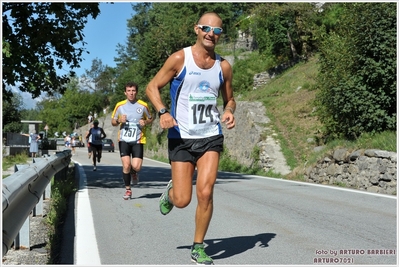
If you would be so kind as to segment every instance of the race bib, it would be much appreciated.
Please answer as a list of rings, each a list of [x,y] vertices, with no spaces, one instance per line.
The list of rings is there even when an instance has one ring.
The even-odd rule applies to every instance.
[[[138,124],[135,122],[126,122],[124,126],[121,130],[121,139],[126,142],[135,142],[137,141],[137,137],[139,133],[140,129]]]
[[[188,100],[189,102],[189,130],[190,134],[207,136],[207,133],[214,132],[214,127],[219,121],[218,115],[215,111],[216,107],[216,98],[213,94],[199,93],[191,93]]]

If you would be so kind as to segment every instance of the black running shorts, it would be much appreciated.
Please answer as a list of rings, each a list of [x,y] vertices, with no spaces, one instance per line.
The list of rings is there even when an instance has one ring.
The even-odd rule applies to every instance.
[[[128,143],[124,141],[119,141],[119,146],[120,156],[122,157],[126,156],[130,156],[133,158],[138,158],[143,159],[143,154],[144,154],[143,150],[144,150],[143,144],[132,143]]]
[[[90,147],[91,151],[95,152],[96,151],[102,151],[102,145],[99,145],[90,143]]]
[[[223,152],[224,135],[221,135],[214,136],[200,139],[168,139],[168,145],[169,161],[187,162],[191,162],[195,164],[198,160],[205,152],[210,151]]]

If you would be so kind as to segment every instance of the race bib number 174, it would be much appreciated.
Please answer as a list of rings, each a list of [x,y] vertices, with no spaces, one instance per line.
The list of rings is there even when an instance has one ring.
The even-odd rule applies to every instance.
[[[214,108],[216,107],[216,97],[210,94],[192,93],[189,97],[189,131],[194,132],[210,125],[215,125],[217,122],[217,118],[214,112]]]

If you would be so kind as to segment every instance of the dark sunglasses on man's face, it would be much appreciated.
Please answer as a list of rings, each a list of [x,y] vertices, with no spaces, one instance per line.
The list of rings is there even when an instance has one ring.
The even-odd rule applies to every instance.
[[[207,33],[211,31],[212,29],[214,33],[216,35],[220,35],[222,33],[223,29],[219,27],[213,27],[206,25],[198,25],[196,26],[202,30],[202,31]]]

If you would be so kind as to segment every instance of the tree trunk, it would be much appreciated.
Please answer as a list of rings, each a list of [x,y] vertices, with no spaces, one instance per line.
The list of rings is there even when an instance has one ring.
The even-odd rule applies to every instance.
[[[292,50],[293,59],[296,59],[298,56],[296,49],[293,43],[290,35],[288,31],[287,32],[287,36],[290,44],[291,52]]]

